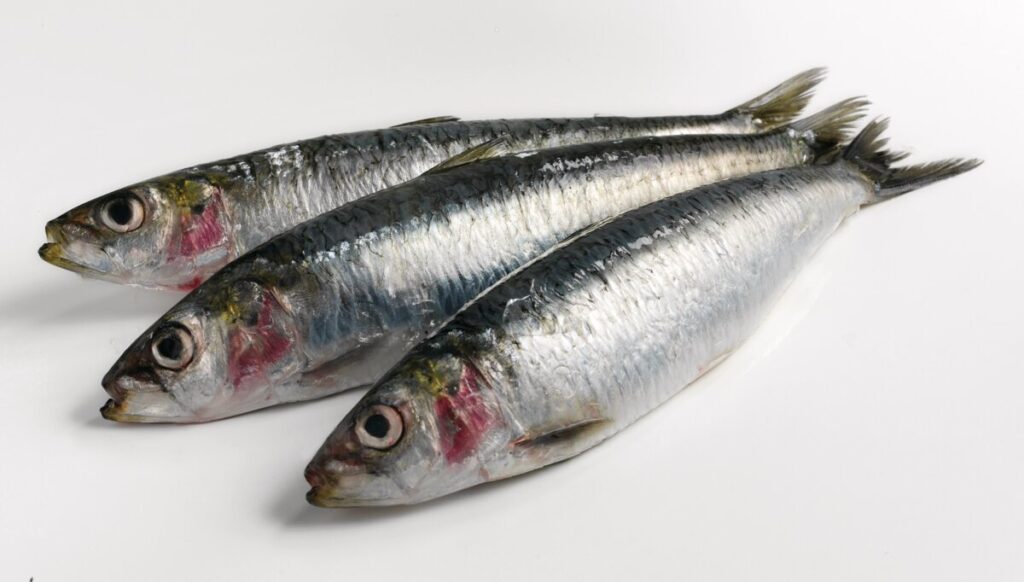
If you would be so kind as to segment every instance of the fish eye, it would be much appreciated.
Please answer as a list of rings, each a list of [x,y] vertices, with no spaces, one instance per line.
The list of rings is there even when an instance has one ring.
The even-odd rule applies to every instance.
[[[154,334],[150,344],[153,357],[156,363],[162,367],[174,370],[184,368],[191,361],[194,351],[194,341],[190,333],[184,328],[176,326],[168,326]]]
[[[356,424],[356,432],[359,442],[367,447],[381,450],[393,447],[399,440],[403,433],[403,424],[401,415],[395,408],[385,405],[373,405],[359,419]]]
[[[138,229],[142,224],[145,217],[145,212],[143,204],[136,196],[129,194],[112,199],[103,205],[100,212],[100,218],[103,225],[117,233],[126,233]]]

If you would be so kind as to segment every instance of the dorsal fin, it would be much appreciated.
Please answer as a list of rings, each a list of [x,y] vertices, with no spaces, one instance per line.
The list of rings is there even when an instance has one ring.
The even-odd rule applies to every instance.
[[[506,140],[504,136],[500,136],[468,149],[456,155],[426,171],[423,175],[430,174],[434,174],[467,164],[485,159],[497,157],[505,154],[505,148]]]
[[[393,128],[406,127],[408,126],[433,124],[449,122],[455,122],[460,120],[460,118],[452,116],[436,116],[412,121],[391,126]]]
[[[798,116],[808,103],[815,88],[824,78],[826,72],[825,68],[814,68],[799,74],[787,80],[763,94],[735,108],[731,112],[745,113],[751,116],[757,126],[764,130],[776,128],[790,122]]]

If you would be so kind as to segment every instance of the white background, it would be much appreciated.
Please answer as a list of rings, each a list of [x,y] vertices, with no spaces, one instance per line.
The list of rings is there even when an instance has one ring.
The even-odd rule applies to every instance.
[[[67,3],[3,1],[0,16],[0,257],[0,580],[55,581],[558,579],[841,580],[1020,580],[1024,575],[1024,264],[1022,3],[799,2],[780,0],[737,3],[599,2],[277,2]],[[466,118],[711,113],[726,109],[800,70],[817,64],[832,68],[812,108],[863,92],[892,120],[893,141],[922,160],[962,154],[987,160],[980,170],[858,214],[843,227],[801,276],[764,326],[730,361],[624,433],[570,463],[410,509],[326,510],[305,505],[302,468],[358,394],[272,410],[198,427],[119,426],[100,419],[100,378],[121,351],[179,296],[89,282],[37,259],[45,220],[88,198],[163,172],[285,141],[448,114]]]

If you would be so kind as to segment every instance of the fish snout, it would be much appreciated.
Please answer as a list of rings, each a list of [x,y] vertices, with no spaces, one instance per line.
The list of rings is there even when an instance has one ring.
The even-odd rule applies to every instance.
[[[123,402],[129,394],[141,392],[153,392],[163,390],[158,378],[151,368],[138,362],[130,361],[124,361],[116,364],[107,372],[101,381],[101,385],[116,403]]]
[[[144,371],[134,371],[130,373],[122,373],[115,369],[108,373],[103,380],[103,388],[111,397],[100,410],[101,415],[108,420],[126,423],[160,423],[195,422],[199,420],[192,412],[184,408],[165,391],[153,375]]]
[[[100,382],[105,392],[116,402],[120,402],[124,400],[127,395],[128,390],[124,382],[122,382],[120,376],[112,376],[109,371]]]
[[[375,505],[390,505],[404,498],[404,494],[390,476],[381,473],[366,465],[362,460],[350,455],[344,458],[336,458],[321,450],[307,466],[304,475],[310,489],[306,496],[308,503],[321,507],[345,507]]]
[[[45,228],[45,233],[48,243],[58,244],[58,245],[66,243],[66,237],[62,226],[63,222],[62,219],[54,219],[46,223]]]
[[[317,452],[306,468],[304,475],[308,483],[314,487],[323,486],[332,482],[334,478],[365,472],[365,464],[353,451],[354,447],[348,446],[346,442],[340,446],[333,443],[325,443]]]
[[[55,266],[80,273],[100,276],[110,271],[113,267],[112,260],[104,244],[103,237],[90,223],[77,220],[70,213],[47,222],[45,229],[47,242],[39,248],[38,253],[43,260]]]
[[[324,476],[314,472],[311,476],[307,471],[307,479],[311,487],[306,496],[307,502],[318,507],[351,507],[399,504],[405,502],[406,495],[389,476],[364,472],[354,472],[337,475]]]
[[[323,507],[332,506],[331,500],[335,497],[334,487],[339,478],[344,479],[346,474],[355,472],[342,461],[333,459],[322,448],[309,463],[304,472],[304,476],[311,489],[307,494],[307,501],[312,504]]]
[[[48,242],[65,245],[72,241],[81,241],[87,243],[98,244],[100,236],[90,218],[85,211],[73,211],[47,222],[44,229]]]
[[[311,462],[305,469],[304,476],[308,484],[314,489],[321,488],[328,482],[319,466]]]
[[[45,233],[47,242],[42,245],[38,251],[39,256],[45,261],[51,263],[56,263],[61,260],[63,254],[62,250],[63,246],[67,244],[67,237],[62,225],[63,223],[61,219],[55,219],[48,222],[45,226]]]

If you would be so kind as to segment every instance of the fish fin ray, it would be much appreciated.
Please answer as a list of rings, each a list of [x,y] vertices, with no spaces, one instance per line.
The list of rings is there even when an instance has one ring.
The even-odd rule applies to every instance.
[[[395,340],[383,334],[362,343],[358,347],[302,373],[298,383],[303,386],[328,389],[335,391],[345,391],[373,384],[378,371],[371,366],[360,366],[365,362],[372,362],[375,355],[383,351],[390,350],[395,347]],[[342,380],[351,385],[346,386],[340,390],[335,390]]]
[[[580,419],[567,419],[563,422],[530,430],[513,441],[512,445],[516,448],[522,449],[537,448],[557,448],[566,445],[599,431],[602,427],[607,426],[612,420],[608,418],[599,416]]]
[[[952,158],[943,160],[921,164],[916,164],[893,169],[881,184],[879,195],[880,200],[897,196],[925,186],[969,171],[984,163],[979,159]]]
[[[882,136],[888,126],[888,119],[882,118],[872,121],[854,138],[841,154],[842,159],[857,166],[864,174],[874,182],[876,191],[867,204],[872,204],[898,196],[925,186],[969,171],[980,165],[983,161],[976,159],[955,158],[933,162],[892,168],[893,164],[906,158],[908,154],[901,152],[895,152],[885,149],[889,139]]]
[[[455,122],[460,121],[460,117],[450,116],[436,116],[434,117],[424,118],[391,126],[391,128],[399,128],[420,125],[426,125],[450,122]]]
[[[823,66],[799,73],[760,95],[732,109],[728,113],[742,113],[750,115],[756,124],[763,129],[770,129],[782,126],[792,121],[803,111],[813,94],[815,88],[825,77],[827,70]]]
[[[426,171],[424,175],[440,173],[456,167],[482,160],[500,156],[506,153],[505,149],[506,141],[503,135],[468,149],[456,155]]]
[[[818,112],[790,124],[789,128],[804,136],[819,158],[835,155],[842,144],[848,142],[851,138],[854,124],[863,117],[870,103],[865,97],[852,97],[839,102]]]

